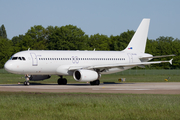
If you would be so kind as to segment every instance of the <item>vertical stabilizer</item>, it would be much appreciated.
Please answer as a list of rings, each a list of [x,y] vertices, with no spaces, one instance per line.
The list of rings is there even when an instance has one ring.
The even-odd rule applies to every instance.
[[[143,53],[145,52],[145,50],[147,38],[149,27],[150,19],[143,19],[135,33],[130,42],[125,50],[126,51],[137,51]]]

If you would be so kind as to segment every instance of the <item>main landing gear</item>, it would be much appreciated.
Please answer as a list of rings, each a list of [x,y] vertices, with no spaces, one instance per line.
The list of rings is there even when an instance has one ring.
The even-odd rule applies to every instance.
[[[67,83],[67,79],[62,77],[61,75],[60,77],[57,81],[58,85],[66,85]]]
[[[99,85],[100,84],[100,80],[96,80],[89,83],[92,85]]]

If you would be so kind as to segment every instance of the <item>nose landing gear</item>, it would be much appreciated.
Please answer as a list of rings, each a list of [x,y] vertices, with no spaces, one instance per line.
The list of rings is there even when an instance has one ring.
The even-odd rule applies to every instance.
[[[24,84],[25,85],[29,86],[30,85],[29,81],[25,81]]]
[[[30,77],[27,73],[25,76],[26,82],[25,80],[24,85],[29,86],[30,85],[29,80]]]

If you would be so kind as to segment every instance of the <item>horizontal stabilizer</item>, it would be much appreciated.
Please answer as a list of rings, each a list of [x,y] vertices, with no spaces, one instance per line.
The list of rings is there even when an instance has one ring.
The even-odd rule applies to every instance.
[[[141,59],[154,58],[159,58],[168,57],[177,56],[173,54],[174,55],[168,55],[156,56],[144,57],[143,56],[139,59]]]
[[[168,62],[172,65],[172,60],[174,59],[172,59]]]

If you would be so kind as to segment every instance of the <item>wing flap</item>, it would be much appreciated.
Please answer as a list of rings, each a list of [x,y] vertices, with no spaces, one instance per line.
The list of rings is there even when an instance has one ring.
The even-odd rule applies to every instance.
[[[122,67],[128,67],[139,66],[143,66],[152,64],[165,63],[170,62],[168,63],[172,64],[172,60],[174,59],[169,60],[171,61],[159,61],[145,62],[133,63],[125,64],[121,64],[107,65],[100,65],[88,67],[92,69],[93,68],[109,68]]]

